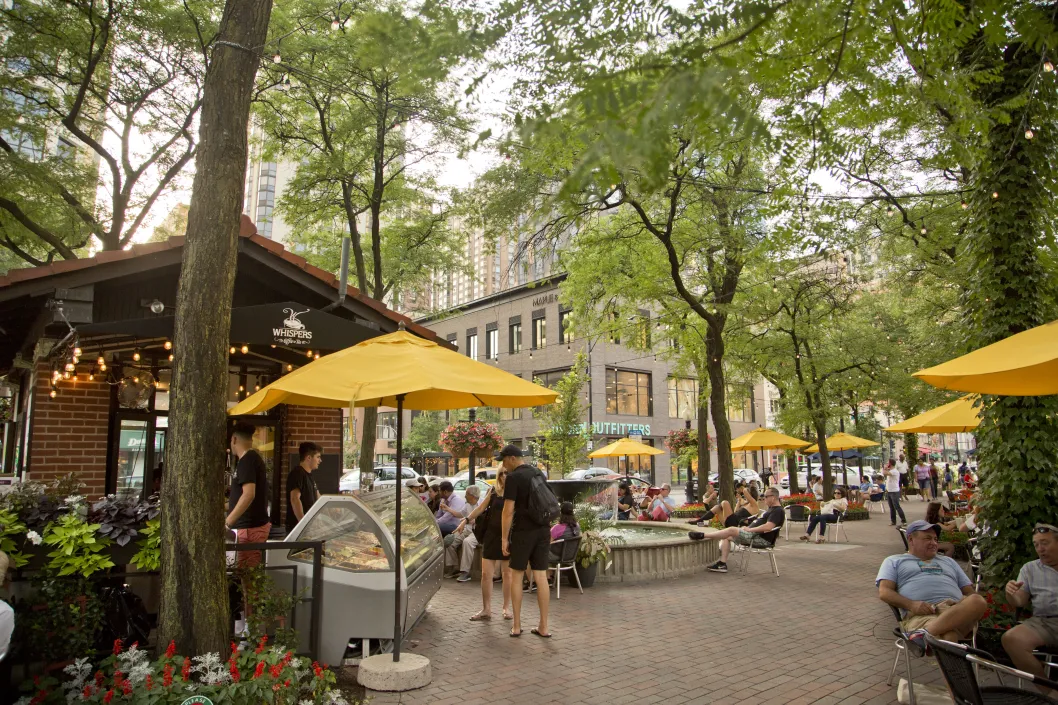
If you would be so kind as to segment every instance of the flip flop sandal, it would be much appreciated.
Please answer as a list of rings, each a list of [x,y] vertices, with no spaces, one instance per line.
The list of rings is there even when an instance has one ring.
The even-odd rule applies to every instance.
[[[810,541],[810,537],[806,535],[801,535],[803,536],[799,537],[801,541],[807,542]]]
[[[521,636],[521,632],[515,634],[513,630],[509,631],[509,636],[513,638],[517,638]]]
[[[542,638],[548,639],[552,638],[553,634],[549,633],[550,634],[544,634],[540,632],[537,628],[532,628],[530,632]]]
[[[513,620],[514,618],[513,614],[511,614],[504,612],[503,615],[503,619],[506,620]]]
[[[490,621],[492,617],[491,614],[483,614],[479,613],[470,617],[470,621]]]

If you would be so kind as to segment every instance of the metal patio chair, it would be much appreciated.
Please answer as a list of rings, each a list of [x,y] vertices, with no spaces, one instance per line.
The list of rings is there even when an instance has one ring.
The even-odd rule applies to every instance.
[[[790,523],[799,523],[805,525],[806,529],[810,518],[810,510],[805,505],[794,504],[786,507],[785,532],[785,539],[789,540]]]
[[[965,645],[946,641],[927,635],[926,642],[937,660],[956,705],[1053,705],[1054,701],[1038,691],[1004,685],[1002,678],[1004,674],[1041,686],[1058,689],[1058,683],[1020,670],[996,663],[988,653]],[[987,668],[998,674],[1001,686],[982,686],[978,683],[976,667]]]

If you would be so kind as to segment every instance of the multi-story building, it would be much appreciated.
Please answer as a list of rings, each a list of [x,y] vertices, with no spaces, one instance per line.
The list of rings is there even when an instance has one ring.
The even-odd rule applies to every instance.
[[[685,482],[687,469],[674,466],[663,441],[670,430],[697,425],[698,380],[675,374],[671,363],[653,352],[630,349],[621,343],[622,332],[615,330],[606,339],[589,340],[572,335],[566,321],[571,309],[561,301],[559,287],[563,274],[548,279],[528,281],[480,298],[441,315],[428,316],[417,321],[454,345],[465,355],[525,378],[551,385],[569,371],[579,353],[588,354],[591,378],[585,393],[584,423],[591,429],[594,448],[631,434],[642,436],[643,442],[666,451],[659,456],[628,459],[629,469],[654,478],[655,482]],[[749,431],[762,423],[766,411],[762,385],[728,390],[729,414],[733,437]],[[509,442],[536,451],[541,429],[532,409],[500,409]],[[648,312],[641,312],[640,319],[622,333],[649,337],[656,328]],[[759,454],[735,453],[735,467],[758,468]],[[624,457],[593,462],[623,472],[627,468]],[[664,345],[663,341],[652,340],[654,346]]]
[[[244,212],[255,224],[259,234],[279,242],[289,247],[291,228],[276,212],[278,201],[296,172],[296,164],[288,160],[267,161],[263,152],[263,135],[259,127],[253,126],[250,133],[249,157],[246,175]]]

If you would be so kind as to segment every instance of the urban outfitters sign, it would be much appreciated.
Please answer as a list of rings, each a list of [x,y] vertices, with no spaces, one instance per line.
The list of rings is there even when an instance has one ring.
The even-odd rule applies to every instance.
[[[636,424],[605,422],[596,422],[591,424],[591,431],[593,434],[608,435],[623,435],[637,434],[643,436],[649,436],[651,432],[649,424]],[[581,423],[581,430],[585,432],[589,426],[585,423]]]

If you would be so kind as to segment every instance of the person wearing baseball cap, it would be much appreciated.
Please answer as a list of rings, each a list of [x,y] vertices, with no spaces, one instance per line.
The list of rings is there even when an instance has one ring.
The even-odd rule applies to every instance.
[[[493,457],[497,461],[503,462],[505,457],[518,458],[523,457],[523,452],[518,446],[511,444],[507,444]]]
[[[924,650],[926,633],[940,639],[956,642],[968,636],[987,610],[985,598],[975,592],[972,582],[956,561],[950,557],[937,554],[941,527],[924,520],[915,520],[907,526],[908,553],[887,557],[882,563],[876,578],[880,600],[902,611],[901,627],[911,641]]]
[[[1038,676],[1045,676],[1043,665],[1033,654],[1034,650],[1042,646],[1058,646],[1058,525],[1054,524],[1037,523],[1033,530],[1032,541],[1039,559],[1025,564],[1020,570],[1017,581],[1008,581],[1005,590],[1008,601],[1019,608],[1027,607],[1031,602],[1032,616],[1002,635],[1003,647],[1018,668]]]

